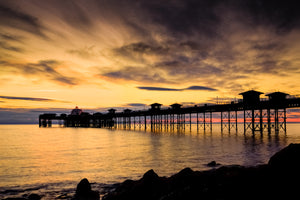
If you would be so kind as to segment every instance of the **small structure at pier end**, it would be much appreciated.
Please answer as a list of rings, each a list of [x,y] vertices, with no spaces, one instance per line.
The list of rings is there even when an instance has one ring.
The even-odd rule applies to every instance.
[[[134,111],[127,109],[119,113],[114,109],[109,109],[107,113],[97,113],[91,114],[84,112],[77,107],[71,111],[69,115],[64,114],[58,115],[51,113],[47,113],[39,115],[39,127],[50,127],[53,120],[63,121],[62,125],[66,127],[76,127],[117,128],[128,129],[137,127],[147,129],[148,126],[153,130],[170,129],[174,129],[174,127],[185,128],[186,125],[191,127],[192,123],[197,124],[197,129],[201,128],[205,129],[212,129],[212,114],[216,113],[220,115],[221,131],[228,129],[229,131],[233,129],[237,130],[238,122],[243,122],[244,126],[244,131],[251,130],[253,133],[258,132],[262,133],[266,129],[270,134],[273,129],[276,133],[280,130],[286,131],[286,109],[291,108],[300,107],[300,98],[281,92],[275,92],[266,95],[269,99],[261,99],[260,96],[264,93],[253,90],[250,90],[239,94],[243,96],[243,99],[238,101],[232,101],[226,104],[210,104],[198,105],[191,107],[182,107],[182,105],[176,103],[167,108],[161,108],[162,104],[154,103],[150,105],[150,109]],[[243,119],[239,116],[243,113]]]

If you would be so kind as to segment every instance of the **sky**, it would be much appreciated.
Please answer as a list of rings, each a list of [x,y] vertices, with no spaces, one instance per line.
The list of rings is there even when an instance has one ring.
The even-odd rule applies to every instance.
[[[76,106],[90,112],[105,111],[109,108],[117,108],[118,112],[125,108],[136,109],[147,109],[151,103],[157,102],[167,106],[173,103],[192,105],[204,103],[215,103],[217,99],[241,99],[239,93],[252,89],[260,91],[266,94],[278,91],[300,96],[300,18],[299,5],[296,0],[183,0],[121,0],[0,0],[0,123],[18,122],[23,123],[34,121],[41,112],[68,112]],[[293,118],[299,119],[299,110],[293,109]]]

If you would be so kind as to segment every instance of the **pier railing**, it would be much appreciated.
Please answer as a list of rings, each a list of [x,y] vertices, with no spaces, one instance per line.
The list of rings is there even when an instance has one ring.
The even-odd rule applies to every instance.
[[[274,129],[276,133],[281,130],[286,131],[286,109],[291,108],[300,107],[300,98],[287,98],[279,102],[264,99],[263,101],[252,103],[242,101],[234,102],[227,104],[206,104],[201,106],[169,108],[165,109],[156,108],[147,110],[133,111],[127,109],[122,112],[116,112],[112,109],[109,113],[103,114],[99,113],[93,114],[85,113],[78,115],[69,115],[63,114],[59,115],[48,113],[39,116],[39,127],[50,127],[53,120],[58,120],[60,124],[66,127],[73,127],[120,128],[127,129],[135,125],[143,126],[146,130],[148,126],[152,129],[163,126],[169,128],[176,126],[182,126],[194,124],[197,124],[197,128],[212,129],[213,119],[213,115],[217,114],[220,117],[218,121],[221,125],[221,130],[228,129],[228,130],[237,129],[239,123],[243,123],[245,132],[248,130],[261,133],[265,131],[269,133]]]

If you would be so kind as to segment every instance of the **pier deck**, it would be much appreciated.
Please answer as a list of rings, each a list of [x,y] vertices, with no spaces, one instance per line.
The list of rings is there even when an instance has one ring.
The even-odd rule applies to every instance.
[[[269,100],[263,100],[259,99],[260,92],[252,91],[241,93],[243,96],[243,101],[237,102],[232,102],[228,104],[205,104],[201,106],[186,107],[182,108],[180,104],[174,104],[169,108],[165,109],[161,109],[161,104],[156,103],[152,104],[149,110],[132,111],[126,108],[123,112],[117,112],[113,109],[110,109],[108,113],[104,114],[100,113],[96,113],[92,115],[88,113],[73,114],[69,115],[63,114],[59,115],[53,114],[43,114],[39,116],[39,127],[48,127],[52,125],[52,120],[57,120],[66,127],[93,127],[100,128],[104,127],[115,128],[122,128],[126,129],[136,125],[142,126],[146,129],[148,124],[151,130],[164,126],[166,127],[179,126],[184,126],[187,124],[197,124],[197,128],[212,129],[213,118],[213,114],[217,113],[220,118],[221,130],[226,128],[230,131],[232,129],[237,129],[238,122],[242,122],[244,125],[244,131],[250,130],[253,132],[262,132],[266,129],[269,134],[273,129],[277,132],[280,130],[286,131],[286,109],[300,107],[300,98],[286,98],[287,94],[278,92],[269,94]]]

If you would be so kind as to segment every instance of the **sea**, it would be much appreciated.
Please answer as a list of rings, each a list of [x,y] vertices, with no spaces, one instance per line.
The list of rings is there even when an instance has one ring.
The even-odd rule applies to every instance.
[[[145,172],[152,169],[160,176],[168,177],[187,167],[193,170],[211,170],[206,164],[212,161],[225,165],[234,165],[253,166],[267,163],[271,156],[291,143],[300,143],[300,123],[288,123],[286,131],[281,130],[276,134],[273,130],[269,135],[266,131],[262,133],[258,132],[244,131],[243,125],[239,124],[237,130],[232,128],[229,132],[228,128],[221,131],[220,125],[213,124],[212,129],[208,128],[204,130],[194,125],[170,129],[161,128],[154,131],[138,126],[134,126],[129,130],[101,128],[68,128],[55,125],[49,128],[41,128],[37,125],[0,125],[0,199],[19,197],[25,197],[33,193],[40,195],[43,200],[58,199],[72,199],[77,185],[81,179],[86,178],[90,181],[93,190],[99,191],[101,198],[108,192],[113,191],[118,184],[128,179],[137,180],[141,178]]]

